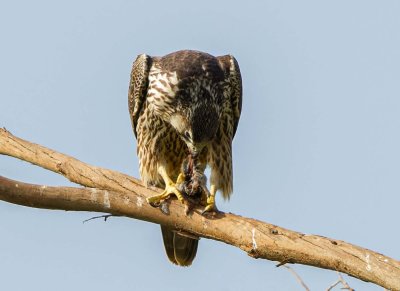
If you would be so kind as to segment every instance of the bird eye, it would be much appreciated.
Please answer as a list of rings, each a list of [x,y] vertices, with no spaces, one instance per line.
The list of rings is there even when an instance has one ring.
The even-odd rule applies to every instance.
[[[186,138],[191,139],[191,135],[190,135],[189,131],[185,131],[184,135],[185,135]]]

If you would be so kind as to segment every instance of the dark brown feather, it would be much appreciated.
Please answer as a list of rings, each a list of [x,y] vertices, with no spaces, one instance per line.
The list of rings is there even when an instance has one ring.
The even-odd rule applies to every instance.
[[[141,110],[146,98],[148,85],[148,77],[151,66],[152,61],[151,57],[144,54],[138,56],[132,66],[129,88],[128,93],[128,106],[133,130],[136,137],[137,135],[136,126]]]
[[[164,244],[165,250],[170,261],[175,264],[181,266],[190,266],[196,255],[198,246],[198,239],[194,239],[181,235],[175,231],[170,228],[163,226],[161,226],[162,235]]]
[[[230,91],[230,96],[234,119],[233,134],[232,139],[236,132],[240,117],[242,106],[242,82],[240,70],[237,60],[231,55],[226,55],[217,57],[224,72],[227,80],[228,88]]]

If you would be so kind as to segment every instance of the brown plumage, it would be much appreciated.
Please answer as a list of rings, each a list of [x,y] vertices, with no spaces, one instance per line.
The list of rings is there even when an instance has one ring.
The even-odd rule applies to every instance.
[[[240,71],[237,63],[233,56],[228,55],[219,57],[196,51],[185,50],[172,53],[163,57],[151,57],[144,54],[138,56],[132,68],[129,90],[129,110],[133,128],[137,141],[137,152],[139,157],[141,178],[144,184],[167,188],[162,197],[174,193],[179,198],[180,191],[176,187],[174,183],[181,172],[181,167],[185,161],[193,174],[193,165],[191,158],[195,160],[195,172],[202,174],[208,164],[211,168],[210,193],[206,210],[216,210],[214,202],[215,193],[220,190],[225,198],[229,198],[232,191],[232,140],[235,134],[241,112],[242,90]],[[175,265],[190,266],[196,254],[199,240],[184,236],[161,225],[164,243],[168,257]],[[196,180],[190,187],[198,187]]]

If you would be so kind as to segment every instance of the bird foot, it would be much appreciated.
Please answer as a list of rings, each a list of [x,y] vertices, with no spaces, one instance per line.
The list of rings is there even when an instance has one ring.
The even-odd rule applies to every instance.
[[[178,177],[177,183],[175,183],[171,182],[166,185],[165,189],[161,194],[149,197],[146,199],[149,204],[154,207],[159,207],[162,201],[168,199],[171,195],[175,195],[180,202],[184,204],[184,198],[182,194],[177,188],[176,184],[178,184],[180,178]]]
[[[218,212],[218,210],[215,203],[215,196],[212,195],[207,198],[206,206],[202,212],[201,214],[203,215],[208,214],[214,214]]]

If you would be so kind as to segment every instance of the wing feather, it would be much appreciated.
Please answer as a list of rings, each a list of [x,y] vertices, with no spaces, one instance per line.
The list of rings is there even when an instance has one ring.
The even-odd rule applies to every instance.
[[[241,113],[242,105],[242,80],[240,70],[238,63],[235,58],[231,55],[226,55],[224,56],[217,57],[218,60],[225,73],[226,78],[225,79],[226,84],[231,103],[232,108],[233,120],[233,134],[232,139],[236,132],[240,117]]]
[[[140,113],[142,107],[146,99],[148,84],[148,77],[152,61],[151,57],[145,54],[142,54],[138,56],[133,64],[131,72],[129,88],[128,95],[128,102],[129,110],[132,126],[135,136],[137,136],[136,127],[137,123]]]

